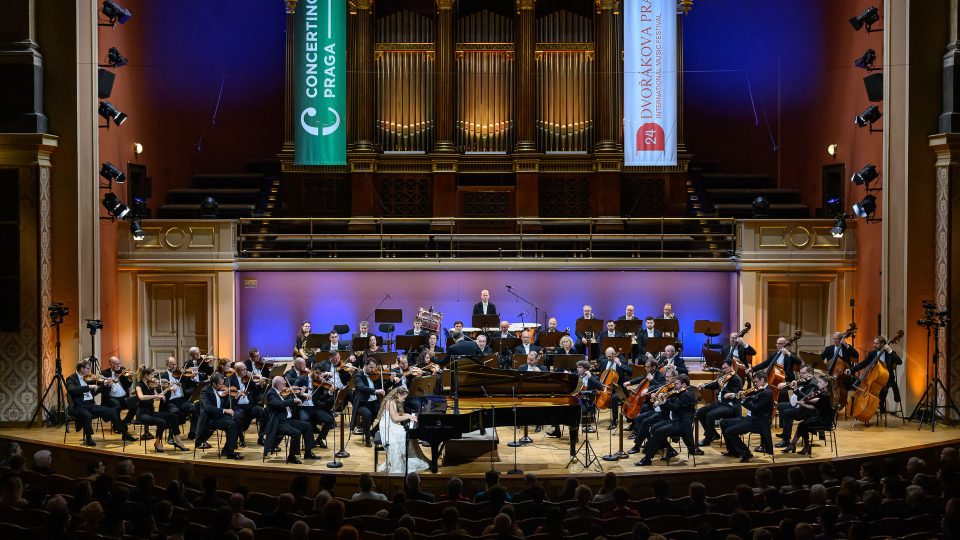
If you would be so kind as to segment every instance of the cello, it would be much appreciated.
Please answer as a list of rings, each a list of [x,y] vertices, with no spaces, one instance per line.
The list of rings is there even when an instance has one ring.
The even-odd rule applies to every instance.
[[[597,392],[596,405],[597,409],[606,409],[610,407],[611,402],[613,395],[613,386],[617,384],[619,377],[615,367],[616,361],[608,361],[606,367],[600,376],[600,382],[602,389]],[[617,359],[621,352],[619,348],[617,351]]]
[[[848,384],[849,376],[844,372],[851,367],[851,366],[837,354],[835,359],[831,363],[828,370],[829,374],[833,377],[832,390],[832,395],[834,402],[841,410],[847,405],[848,397]],[[852,321],[847,330],[842,334],[841,343],[848,338],[856,335],[857,327],[856,323]]]
[[[881,356],[879,352],[872,363],[864,369],[861,375],[854,384],[855,390],[853,404],[851,408],[851,416],[867,424],[879,407],[879,393],[886,385],[889,379],[889,372],[884,362],[879,361]],[[899,330],[896,336],[886,343],[886,346],[891,346],[901,340],[904,335],[904,330]]]
[[[643,381],[640,382],[626,401],[623,408],[623,413],[626,418],[633,420],[639,415],[644,404],[649,397],[649,393],[643,393],[650,387],[651,379],[644,377]]]
[[[783,367],[774,362],[767,368],[767,382],[771,389],[773,394],[773,401],[778,403],[778,398],[780,391],[779,384],[785,381],[785,375]],[[784,349],[788,348],[799,340],[802,335],[802,331],[798,329],[794,333],[793,337],[784,344]],[[776,406],[774,410],[776,414]]]

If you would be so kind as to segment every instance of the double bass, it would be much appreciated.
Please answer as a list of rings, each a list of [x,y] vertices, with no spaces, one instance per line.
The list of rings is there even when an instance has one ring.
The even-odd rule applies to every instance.
[[[767,383],[771,388],[773,395],[773,401],[778,403],[780,388],[778,388],[779,384],[785,381],[785,375],[783,367],[774,362],[769,367],[767,371]],[[802,331],[798,329],[794,333],[793,337],[784,344],[784,349],[788,348],[799,340],[802,335]],[[773,411],[777,411],[775,407]]]
[[[889,372],[884,362],[880,361],[880,354],[878,353],[872,363],[864,369],[861,375],[854,384],[855,390],[853,403],[850,412],[853,417],[867,424],[877,410],[880,402],[879,393],[886,385],[889,379]],[[886,343],[887,346],[892,346],[901,340],[904,335],[904,330],[899,330],[896,336]]]
[[[852,367],[837,354],[835,359],[829,367],[829,374],[833,377],[832,390],[832,395],[834,402],[841,410],[846,406],[848,399],[848,384],[849,376],[844,372]],[[855,322],[851,322],[848,328],[843,334],[841,339],[841,343],[847,339],[856,335],[857,327]]]
[[[729,359],[734,362],[734,370],[741,378],[745,376],[746,365],[742,362],[746,359],[740,359],[733,357],[732,353],[735,345],[731,345],[731,353]],[[744,327],[737,335],[738,339],[742,338],[749,333],[752,327],[750,322],[745,322]]]

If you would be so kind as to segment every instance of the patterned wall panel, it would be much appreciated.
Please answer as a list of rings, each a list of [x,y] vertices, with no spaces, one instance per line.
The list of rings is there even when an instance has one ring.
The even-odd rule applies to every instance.
[[[623,175],[621,179],[621,215],[627,217],[634,217],[654,215],[661,215],[666,206],[666,184],[664,178],[652,178],[639,176]]]
[[[382,212],[384,217],[427,217],[431,215],[432,198],[431,193],[431,183],[429,178],[395,178],[386,177],[378,179],[378,196],[383,205]]]
[[[351,188],[349,179],[345,177],[321,177],[304,179],[302,186],[302,202],[305,215],[319,217],[345,217],[350,215],[351,209]]]
[[[544,217],[584,217],[589,216],[590,193],[589,189],[590,179],[585,177],[573,178],[556,178],[548,177],[541,177],[540,188],[540,205],[539,214]]]

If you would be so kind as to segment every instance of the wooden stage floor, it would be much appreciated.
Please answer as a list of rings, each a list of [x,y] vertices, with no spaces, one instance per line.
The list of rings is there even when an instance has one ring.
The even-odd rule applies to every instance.
[[[777,453],[776,467],[830,460],[858,460],[937,445],[950,444],[960,445],[960,428],[939,424],[933,433],[927,423],[921,430],[916,422],[901,423],[901,419],[890,416],[888,427],[852,425],[852,420],[842,420],[836,432],[839,449],[839,459],[820,440],[811,457]],[[602,471],[595,467],[585,468],[577,463],[570,465],[569,440],[548,437],[543,433],[534,433],[530,426],[533,443],[516,450],[517,466],[525,472],[532,472],[541,477],[587,476],[613,470],[620,475],[658,475],[676,472],[693,473],[693,462],[685,459],[673,460],[669,466],[657,459],[652,467],[638,467],[633,464],[642,456],[635,454],[626,459],[613,462],[601,461]],[[99,432],[95,437],[97,448],[81,447],[79,434],[71,432],[63,445],[63,428],[0,428],[0,439],[16,440],[28,443],[29,447],[43,446],[54,449],[56,456],[91,460],[97,454],[107,456],[126,456],[140,460],[160,460],[168,463],[193,460],[193,452],[176,451],[166,444],[166,453],[158,454],[152,450],[152,441],[147,441],[148,451],[144,454],[143,443],[130,443],[122,451],[119,436],[108,433],[104,442]],[[256,469],[263,473],[265,467],[279,473],[302,472],[353,475],[374,470],[373,449],[364,447],[359,436],[353,436],[345,446],[351,457],[342,460],[343,468],[330,469],[325,464],[332,459],[333,450],[317,449],[320,461],[305,461],[303,465],[288,465],[277,455],[261,463],[262,448],[254,444],[240,450],[244,457],[242,461],[217,459],[215,449],[197,452],[197,465],[224,468]],[[709,472],[771,465],[770,456],[757,454],[750,464],[741,464],[737,459],[720,456],[724,448],[716,441],[712,447],[704,449],[706,455],[697,457],[695,471]],[[440,466],[439,476],[481,477],[490,467],[489,459],[484,459],[461,465]],[[609,454],[611,439],[614,453],[618,448],[617,432],[605,429],[608,417],[605,413],[598,433],[591,435],[591,443],[597,456]],[[495,463],[495,469],[505,473],[513,468],[514,449],[506,446],[513,438],[513,428],[498,428],[500,461]],[[624,438],[625,450],[632,445],[632,440]],[[254,443],[253,427],[246,438]],[[185,441],[191,449],[193,441]],[[753,445],[759,444],[755,435]]]

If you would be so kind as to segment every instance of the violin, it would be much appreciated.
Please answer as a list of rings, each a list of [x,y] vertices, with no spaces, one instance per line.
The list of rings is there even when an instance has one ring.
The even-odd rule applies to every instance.
[[[106,382],[107,378],[99,374],[92,373],[83,377],[84,382],[88,384],[102,384]]]
[[[652,402],[654,406],[658,406],[663,405],[666,401],[672,397],[677,396],[683,393],[686,390],[675,387],[674,387],[663,393],[658,393]]]
[[[185,376],[189,379],[192,379],[196,374],[196,369],[192,367],[184,369],[177,367],[172,372],[172,377],[179,379]]]
[[[708,385],[716,382],[721,390],[725,384],[726,385],[736,372],[732,371],[730,373],[721,375],[713,381],[706,383],[701,384],[696,387],[698,390],[702,390]]]
[[[261,357],[259,359],[254,361],[253,364],[256,368],[262,372],[268,365],[271,370],[275,362],[272,360],[266,360]]]
[[[225,385],[220,388],[216,390],[219,397],[223,398],[227,397],[234,398],[238,398],[246,393],[234,386],[230,386],[228,387]]]
[[[300,387],[286,387],[280,391],[280,395],[284,398],[294,396],[295,394],[299,394],[303,392],[303,389]]]
[[[761,391],[762,389],[758,387],[754,386],[754,387],[747,389],[742,390],[736,394],[736,399],[741,400],[746,397],[757,393]]]
[[[322,388],[328,391],[332,391],[334,388],[334,382],[325,378],[325,373],[317,371],[314,371],[311,376],[312,383],[317,387]]]

